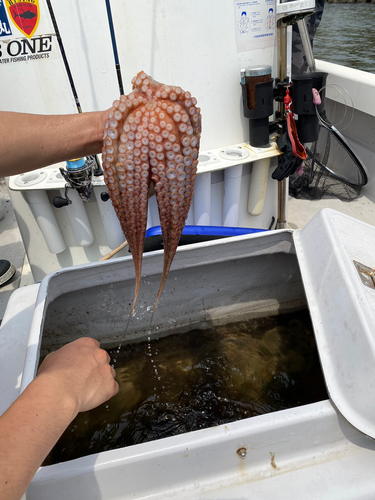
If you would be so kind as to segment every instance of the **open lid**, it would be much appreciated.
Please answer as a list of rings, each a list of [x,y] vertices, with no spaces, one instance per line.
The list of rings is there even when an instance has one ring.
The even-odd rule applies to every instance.
[[[329,395],[336,407],[353,426],[370,437],[375,439],[375,273],[371,275],[375,268],[375,227],[343,214],[330,209],[324,209],[311,220],[304,229],[295,231],[293,235],[321,362]]]

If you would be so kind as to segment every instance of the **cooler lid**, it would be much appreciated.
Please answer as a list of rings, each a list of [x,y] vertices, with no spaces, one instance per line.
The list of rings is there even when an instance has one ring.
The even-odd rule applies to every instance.
[[[330,209],[325,209],[320,212],[301,230],[296,230],[293,235],[321,362],[329,395],[336,407],[353,426],[370,437],[375,439],[375,227],[343,214]]]

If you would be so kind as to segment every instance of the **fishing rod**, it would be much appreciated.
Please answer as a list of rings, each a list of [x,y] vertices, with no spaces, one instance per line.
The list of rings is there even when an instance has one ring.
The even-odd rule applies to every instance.
[[[87,157],[87,162],[77,170],[71,172],[60,167],[60,171],[67,183],[65,187],[65,198],[58,196],[54,198],[53,203],[56,208],[68,205],[72,202],[68,197],[67,193],[68,187],[76,189],[83,200],[87,202],[89,200],[91,193],[91,178],[93,173],[96,176],[101,176],[103,172],[97,155],[92,155]],[[69,64],[65,51],[63,43],[52,6],[51,0],[46,0],[47,5],[55,32],[66,71],[77,109],[78,113],[82,113],[82,109]]]
[[[110,30],[111,38],[112,45],[115,63],[116,72],[120,91],[120,95],[124,95],[124,91],[123,86],[121,72],[118,55],[117,46],[115,35],[112,15],[111,11],[110,0],[105,0],[107,13],[108,22]]]
[[[70,68],[66,55],[62,40],[57,23],[52,6],[50,0],[46,0],[49,11],[53,25],[56,35],[60,50],[67,74],[75,101],[79,113],[82,113],[82,111],[80,103],[74,82],[72,74]]]

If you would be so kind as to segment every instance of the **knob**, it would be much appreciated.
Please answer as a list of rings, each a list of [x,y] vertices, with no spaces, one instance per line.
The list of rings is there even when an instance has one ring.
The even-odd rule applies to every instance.
[[[70,204],[69,200],[60,196],[55,196],[52,202],[54,207],[59,208],[66,206]]]
[[[102,201],[105,202],[109,200],[109,196],[108,192],[102,192],[100,195]]]

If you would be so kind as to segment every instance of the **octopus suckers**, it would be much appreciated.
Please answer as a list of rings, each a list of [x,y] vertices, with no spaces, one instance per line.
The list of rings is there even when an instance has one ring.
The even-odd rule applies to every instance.
[[[148,195],[152,183],[156,195],[164,244],[164,263],[161,281],[155,304],[155,309],[162,293],[191,205],[196,177],[201,131],[201,115],[196,99],[179,87],[159,83],[142,71],[132,79],[133,90],[128,96],[122,96],[114,102],[106,123],[103,141],[103,161],[104,177],[112,203],[130,248],[134,260],[136,281],[132,311],[133,313],[140,286],[143,248],[147,224],[148,204]]]

